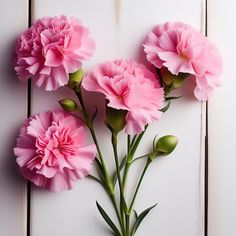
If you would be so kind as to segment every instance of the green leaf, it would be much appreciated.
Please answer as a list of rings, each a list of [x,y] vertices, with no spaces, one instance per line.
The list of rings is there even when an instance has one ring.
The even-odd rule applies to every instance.
[[[171,102],[169,101],[166,106],[161,109],[160,111],[164,112],[163,113],[167,111],[169,109],[170,105]]]
[[[156,141],[158,134],[156,134],[153,140],[153,144],[152,142],[153,146],[153,150],[155,150],[155,145],[156,147],[155,143],[156,145]]]
[[[143,220],[150,211],[151,210],[158,204],[156,204],[146,209],[141,213],[139,214],[134,224],[131,232],[131,236],[133,236],[137,230],[139,226]]]
[[[144,155],[143,155],[136,158],[132,160],[132,164],[133,163],[138,160],[142,159],[149,156],[151,154],[149,153]]]
[[[101,163],[97,157],[95,158],[95,162],[97,166],[99,172],[103,177],[102,172],[103,174],[103,167]]]
[[[92,119],[91,119],[93,123],[97,115],[98,111],[97,106],[95,106],[95,111],[93,115],[92,114]]]
[[[105,179],[103,167],[97,157],[95,158],[95,162],[97,166],[98,176],[99,174],[100,179],[96,178],[98,177],[92,176],[90,175],[89,177],[100,183],[104,188],[107,192],[108,193],[109,193],[108,186],[106,186],[106,181]]]
[[[182,97],[184,96],[169,96],[171,97],[166,97],[165,100],[167,101],[181,98]]]
[[[164,93],[165,97],[173,90],[173,86],[174,82],[173,80],[170,84],[164,86]]]
[[[131,143],[131,147],[132,147],[136,139],[137,135],[138,134],[135,134],[132,139]]]
[[[125,165],[126,161],[126,156],[124,156],[120,163],[119,167],[119,171],[121,171]],[[117,180],[117,175],[116,171],[115,171],[112,178],[113,182],[113,185],[115,185]]]
[[[133,212],[134,210],[135,220],[137,220],[138,216],[138,214],[136,210],[134,208]]]
[[[100,184],[105,188],[107,187],[102,183],[102,181],[98,179],[98,178],[90,174],[91,175],[86,176],[89,178],[99,183]]]
[[[136,137],[134,143],[132,144],[131,142],[130,157],[133,157],[138,147],[139,143],[140,143],[142,138],[146,131],[148,127],[148,125],[146,125],[144,131],[143,131]]]
[[[96,204],[99,211],[102,216],[106,222],[111,228],[117,236],[121,236],[121,235],[118,229],[108,215],[98,202],[96,200]]]

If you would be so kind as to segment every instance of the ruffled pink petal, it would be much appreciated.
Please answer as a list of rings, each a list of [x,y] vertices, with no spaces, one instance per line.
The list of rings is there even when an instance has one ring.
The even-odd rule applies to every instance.
[[[31,75],[32,74],[35,75],[38,71],[40,67],[40,64],[38,63],[36,63],[32,65],[27,68],[27,69]]]
[[[59,87],[67,84],[69,77],[69,73],[73,73],[81,67],[84,61],[90,59],[93,54],[95,47],[95,43],[90,37],[89,30],[82,25],[80,21],[75,18],[68,18],[64,15],[59,17],[44,17],[37,21],[27,30],[18,37],[16,44],[16,56],[15,69],[20,80],[24,81],[31,78],[35,81],[37,86],[42,87],[49,91],[51,90],[55,90]]]
[[[208,87],[208,82],[206,77],[204,76],[200,77],[196,77],[196,82],[197,86],[199,89],[203,89]]]
[[[213,88],[220,86],[220,76],[222,72],[222,58],[217,48],[203,35],[192,27],[180,22],[168,22],[161,25],[157,25],[148,35],[144,42],[144,50],[147,60],[152,63],[155,67],[160,68],[165,67],[173,74],[177,75],[180,73],[187,73],[196,77],[198,88],[195,93],[200,98],[207,99]]]
[[[159,78],[158,78],[143,65],[131,60],[116,60],[109,62],[100,64],[95,68],[93,72],[88,73],[83,80],[82,85],[86,90],[99,92],[105,95],[108,102],[107,106],[117,109],[121,109],[128,112],[126,119],[127,123],[125,131],[134,134],[140,133],[144,128],[145,125],[159,119],[161,113],[158,111],[163,107],[164,94],[163,90],[160,86]]]
[[[152,63],[155,67],[160,68],[161,68],[163,64],[163,60],[160,59],[157,52],[158,52],[158,49],[156,47],[148,45],[149,44],[144,44],[144,51],[146,54],[147,60]]]
[[[167,33],[163,33],[159,39],[159,45],[163,51],[177,52],[176,51],[176,47],[178,40],[178,35],[177,35],[175,30],[172,30]]]
[[[33,183],[37,186],[44,187],[42,188],[47,188],[47,184],[48,185],[50,181],[51,180],[42,175],[37,174],[36,175],[34,171],[32,171],[29,169],[25,167],[21,168],[20,170],[22,174],[25,178]]]
[[[71,51],[79,49],[81,45],[81,36],[83,33],[83,28],[79,28],[80,32],[75,32],[71,31],[68,35],[66,35],[64,42],[64,48],[68,49],[66,50],[71,50]]]
[[[41,168],[36,171],[37,174],[45,176],[47,178],[52,178],[57,174],[58,170],[55,166],[55,168],[47,166],[48,165],[43,165]]]
[[[87,143],[87,136],[84,124],[77,118],[69,113],[58,110],[51,112],[46,112],[33,116],[26,120],[21,130],[19,138],[17,140],[17,147],[14,148],[14,153],[21,172],[24,177],[32,182],[39,187],[43,187],[51,191],[59,191],[71,189],[75,181],[84,177],[89,174],[96,152],[95,144],[89,145]]]
[[[208,84],[210,87],[215,88],[220,87],[222,83],[219,77],[211,74],[209,73],[205,73],[204,77],[205,76],[206,76],[208,83]]]
[[[80,156],[87,159],[88,160],[94,160],[94,153],[96,153],[97,149],[96,151],[96,146],[93,144],[85,146],[83,146],[79,147],[78,152],[79,152],[79,156]]]
[[[91,73],[87,73],[89,74],[86,74],[82,82],[82,86],[85,90],[90,91],[97,91],[99,92],[100,87],[97,81],[95,76]]]
[[[48,67],[56,67],[61,66],[61,65],[63,61],[63,56],[61,52],[56,48],[52,48],[48,50],[45,56],[45,61],[44,65]]]
[[[63,64],[66,72],[68,73],[72,73],[78,70],[82,65],[81,61],[78,60],[78,55],[77,55],[72,52],[68,53],[66,53],[64,59]]]
[[[57,169],[60,169],[58,170],[63,171],[63,168],[73,169],[68,162],[65,157],[60,150],[56,149],[55,149],[53,150],[52,151],[53,155],[56,157],[57,163]]]
[[[84,27],[84,31],[81,41],[81,45],[79,49],[75,51],[77,55],[78,55],[83,59],[88,59],[92,57],[90,56],[92,56],[94,52],[96,47],[95,44],[94,40],[93,40],[90,38],[89,37],[90,34],[87,28],[86,30]]]
[[[60,192],[64,190],[69,190],[73,188],[73,182],[71,181],[70,180],[68,175],[67,174],[61,175],[63,174],[60,173],[56,174],[50,181],[50,185],[46,188],[52,192]]]
[[[51,73],[52,68],[50,67],[44,66],[40,71],[39,75],[45,75],[49,76]]]
[[[75,171],[76,169],[79,174],[82,170],[83,172],[81,176],[85,173],[85,170],[87,174],[89,173],[92,167],[92,160],[88,161],[88,159],[87,158],[83,158],[77,159],[79,158],[75,158],[71,157],[73,158],[68,159],[68,161]]]
[[[34,149],[18,148],[14,148],[14,155],[19,157],[16,159],[19,166],[22,167],[26,165],[32,158],[33,157],[35,156],[36,152],[36,150]]]
[[[35,57],[30,56],[28,57],[24,57],[20,59],[22,60],[28,65],[32,65],[38,62],[37,58]]]
[[[192,65],[194,72],[193,72],[196,76],[200,77],[198,76],[203,76],[206,71],[206,63],[204,61],[200,60],[195,60],[193,62],[192,60]]]
[[[44,83],[45,85],[46,80],[47,82],[48,76],[43,74],[41,75],[42,74],[38,75],[35,77],[37,87],[38,86],[39,87],[43,86]]]
[[[128,112],[127,116],[126,117],[126,122],[127,122],[125,130],[126,133],[132,135],[140,133],[144,130],[146,123],[147,125],[150,121],[151,123],[150,117],[143,111],[138,111],[136,112]]]
[[[207,101],[211,96],[213,89],[208,87],[209,88],[200,89],[197,87],[195,87],[194,92],[195,97],[200,101]]]
[[[45,90],[49,91],[58,89],[58,88],[67,84],[69,79],[69,75],[66,72],[64,68],[65,67],[59,66],[61,67],[53,68],[51,74],[51,78],[49,79],[48,77],[47,80],[45,82]]]
[[[29,123],[29,125],[27,129],[27,134],[36,138],[39,134],[44,133],[46,131],[44,126],[42,124],[40,120],[40,117],[39,116],[35,116],[35,119],[32,119]]]
[[[168,68],[169,71],[173,74],[178,75],[178,74],[180,71],[186,73],[192,73],[193,71],[192,65],[190,61],[186,60],[185,58],[180,55],[177,54],[173,52],[161,52],[163,53],[159,53],[160,57],[164,61],[163,65]]]
[[[35,142],[34,138],[33,138],[27,134],[27,128],[29,124],[29,120],[26,120],[24,123],[24,124],[20,131],[19,137],[17,139],[17,146],[23,148],[27,149],[31,149]]]

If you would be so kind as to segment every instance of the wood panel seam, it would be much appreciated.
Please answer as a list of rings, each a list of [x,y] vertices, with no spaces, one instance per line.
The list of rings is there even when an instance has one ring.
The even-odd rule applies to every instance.
[[[207,236],[208,236],[208,167],[209,169],[208,162],[208,102],[206,102],[206,127],[205,144],[205,171],[204,175],[205,181],[205,186],[204,192],[205,196],[204,203],[205,207],[204,210],[205,216],[204,223],[204,235]],[[207,36],[208,32],[208,13],[208,4],[207,0],[205,0],[205,36]]]
[[[27,228],[26,235],[29,236],[31,235],[31,184],[28,180],[27,183]],[[31,115],[31,90],[32,86],[31,84],[31,80],[32,79],[28,80],[27,89],[27,117],[30,117]],[[28,0],[28,27],[30,27],[32,22],[32,16],[31,12],[32,10],[32,0]]]

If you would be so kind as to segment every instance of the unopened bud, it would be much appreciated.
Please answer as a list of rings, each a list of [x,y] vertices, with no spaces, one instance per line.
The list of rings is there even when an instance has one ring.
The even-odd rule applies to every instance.
[[[127,113],[127,111],[123,110],[118,110],[107,106],[106,109],[106,122],[109,128],[111,128],[113,132],[117,134],[122,130],[123,130],[126,124],[125,118]]]
[[[83,77],[84,77],[84,73],[81,67],[80,69],[73,73],[71,73],[69,74],[69,78],[68,87],[72,89],[73,89],[81,85]]]
[[[74,100],[70,99],[63,99],[59,101],[59,103],[63,109],[67,111],[72,112],[76,110],[78,106],[76,102]]]
[[[167,135],[162,137],[156,142],[155,149],[156,149],[155,151],[157,155],[157,156],[164,155],[162,156],[169,155],[174,150],[177,145],[178,141],[177,137],[172,135]]]

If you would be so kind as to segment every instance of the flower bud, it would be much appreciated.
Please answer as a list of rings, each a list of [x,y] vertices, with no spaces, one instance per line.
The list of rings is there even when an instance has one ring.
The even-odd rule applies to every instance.
[[[175,75],[170,72],[166,69],[163,69],[161,72],[162,77],[163,81],[165,87],[170,87],[172,89],[176,89],[181,87],[183,82],[184,82],[184,80],[190,75],[186,73],[180,73],[177,75]]]
[[[174,150],[177,145],[178,141],[177,137],[172,135],[167,135],[162,137],[156,142],[155,149],[156,154],[160,156],[160,155],[164,156],[168,155]]]
[[[106,121],[107,125],[113,132],[117,134],[122,130],[123,130],[126,124],[125,118],[127,113],[127,111],[123,110],[118,110],[107,106],[106,109]]]
[[[71,112],[75,111],[78,107],[77,103],[73,100],[71,99],[63,99],[59,101],[59,103],[63,109],[69,112]]]
[[[76,88],[76,87],[81,85],[83,77],[84,77],[84,73],[81,67],[80,69],[73,73],[71,73],[69,74],[69,78],[68,87],[72,89]]]

